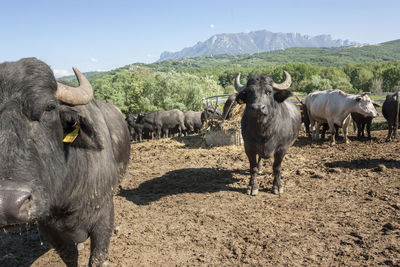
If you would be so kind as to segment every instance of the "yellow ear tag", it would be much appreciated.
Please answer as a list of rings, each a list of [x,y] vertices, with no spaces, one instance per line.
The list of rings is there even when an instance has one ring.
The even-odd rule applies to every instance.
[[[75,129],[71,132],[67,134],[63,140],[64,143],[72,143],[77,137],[79,133],[79,127],[80,126],[76,125]]]

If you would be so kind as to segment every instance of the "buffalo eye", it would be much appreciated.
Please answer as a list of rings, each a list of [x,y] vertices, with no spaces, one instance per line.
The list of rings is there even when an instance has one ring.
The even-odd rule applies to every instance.
[[[49,111],[48,112],[52,111],[56,109],[56,104],[55,103],[51,103],[47,105],[45,111]]]

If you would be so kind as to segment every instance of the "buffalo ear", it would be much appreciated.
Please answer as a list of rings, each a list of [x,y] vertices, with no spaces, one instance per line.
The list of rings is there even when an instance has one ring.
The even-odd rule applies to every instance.
[[[246,103],[247,99],[246,100],[247,96],[247,93],[246,95],[247,90],[243,90],[239,93],[238,93],[235,99],[236,102],[240,104],[242,104]]]
[[[78,135],[74,141],[70,142],[64,142],[64,146],[68,146],[88,149],[101,150],[103,149],[99,136],[94,127],[92,122],[82,114],[80,112],[77,108],[70,106],[64,105],[60,105],[60,117],[64,132],[64,137],[73,132],[78,125]]]
[[[373,103],[374,107],[377,108],[381,106],[377,103]]]
[[[278,101],[276,102],[280,103],[284,101],[293,94],[292,93],[292,92],[288,90],[274,90],[273,96],[275,101]]]

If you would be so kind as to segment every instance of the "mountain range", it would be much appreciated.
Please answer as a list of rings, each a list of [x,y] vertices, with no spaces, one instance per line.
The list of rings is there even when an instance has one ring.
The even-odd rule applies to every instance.
[[[361,46],[361,44],[353,41],[338,39],[334,39],[329,35],[324,34],[315,36],[305,35],[297,33],[275,33],[265,30],[246,33],[217,34],[211,37],[207,40],[203,42],[199,42],[193,46],[185,48],[177,52],[170,52],[166,51],[161,54],[159,61],[162,61],[170,59],[176,59],[189,57],[206,56],[211,56],[221,54],[251,54],[271,51],[276,50],[281,50],[293,47],[336,47],[357,46]]]

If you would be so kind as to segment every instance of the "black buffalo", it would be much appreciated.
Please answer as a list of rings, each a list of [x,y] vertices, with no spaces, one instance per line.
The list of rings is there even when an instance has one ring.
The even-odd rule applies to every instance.
[[[184,122],[185,116],[183,112],[177,109],[167,110],[168,111],[161,110],[153,111],[146,113],[140,113],[135,123],[142,125],[143,129],[143,135],[153,138],[153,137],[160,138],[163,136],[168,137],[170,133],[176,132],[182,135],[182,131],[186,130],[185,124]]]
[[[200,112],[193,111],[191,110],[184,112],[184,122],[186,129],[185,133],[189,134],[198,133],[202,128],[207,119],[215,118],[219,118],[221,117],[221,113],[218,107],[214,108],[214,107],[209,106],[205,108],[204,109],[204,110]]]
[[[201,115],[201,119],[203,123],[208,120],[220,119],[222,118],[222,114],[220,110],[217,106],[206,106],[203,111]]]
[[[202,121],[202,112],[198,112],[190,110],[185,112],[184,113],[184,122],[186,129],[185,133],[188,134],[198,133],[201,129],[204,121]]]
[[[140,125],[142,129],[142,137],[149,139],[153,139],[154,138],[157,131],[158,124],[154,123],[156,122],[156,117],[158,113],[158,111],[150,111],[152,112],[144,113],[139,113],[137,119],[136,118],[136,123]]]
[[[357,129],[357,138],[360,140],[365,137],[364,131],[366,127],[368,141],[369,140],[371,139],[371,126],[373,118],[369,116],[365,116],[361,114],[356,112],[352,112],[351,115],[352,118],[355,125]],[[374,103],[373,104],[375,108],[379,107],[379,105]]]
[[[388,124],[388,135],[385,141],[389,141],[397,137],[397,133],[398,125],[400,117],[399,115],[400,109],[399,110],[400,106],[399,92],[389,95],[387,95],[385,100],[382,106],[382,113],[385,119],[387,120]]]
[[[240,73],[235,80],[235,87],[238,92],[236,100],[240,104],[245,103],[246,107],[241,122],[243,140],[246,154],[250,164],[250,171],[251,177],[247,193],[255,196],[258,192],[259,186],[256,177],[259,167],[259,162],[261,158],[267,158],[274,157],[273,170],[274,180],[272,189],[275,194],[282,193],[283,189],[281,181],[281,163],[287,151],[297,138],[301,123],[301,117],[299,112],[295,105],[285,100],[292,94],[288,89],[291,83],[291,79],[289,74],[285,71],[286,79],[282,84],[276,84],[269,75],[257,75],[250,78],[245,86],[240,85]]]
[[[182,131],[185,131],[186,129],[184,122],[185,116],[182,111],[181,111],[177,109],[174,109],[170,110],[166,110],[168,111],[161,110],[156,113],[155,118],[155,126],[158,138],[161,138],[162,133],[163,135],[164,133],[165,137],[169,137],[169,132],[172,131],[176,130],[179,134],[180,137],[182,135]]]
[[[128,114],[125,119],[127,123],[129,131],[130,131],[131,139],[132,141],[141,142],[142,140],[142,138],[144,126],[143,124],[136,123],[138,116],[134,114]]]
[[[36,221],[43,236],[57,251],[64,262],[69,266],[77,266],[78,257],[77,244],[91,237],[91,252],[89,262],[89,266],[99,266],[107,262],[109,244],[113,229],[114,219],[113,195],[125,172],[129,158],[129,132],[121,112],[116,106],[92,99],[93,91],[88,81],[78,70],[74,69],[80,84],[78,88],[70,87],[57,83],[51,69],[44,63],[34,58],[28,58],[13,62],[5,62],[0,65],[0,227]],[[75,141],[72,133],[78,133]]]

